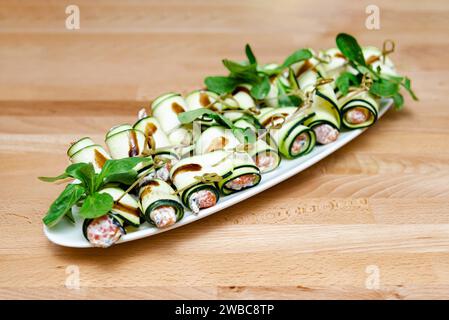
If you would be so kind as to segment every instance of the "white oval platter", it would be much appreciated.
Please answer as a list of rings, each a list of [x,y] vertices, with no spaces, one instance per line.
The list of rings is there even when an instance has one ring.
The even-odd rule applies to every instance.
[[[147,223],[142,224],[139,228],[121,237],[117,244],[135,240],[147,237],[174,229],[193,222],[213,214],[253,196],[289,178],[306,169],[342,147],[366,130],[366,128],[347,131],[342,131],[337,141],[327,145],[317,145],[309,154],[293,160],[282,159],[280,166],[275,170],[263,175],[261,181],[257,186],[229,196],[223,196],[215,206],[200,211],[198,215],[193,214],[186,210],[183,219],[172,226],[167,228],[161,229],[156,228]],[[44,233],[50,241],[61,246],[79,248],[87,248],[92,246],[84,237],[82,231],[82,225],[83,219],[76,214],[76,210],[74,210],[75,223],[74,224],[64,219],[55,227],[49,228],[44,225]],[[379,118],[393,105],[392,100],[383,100],[381,103]]]

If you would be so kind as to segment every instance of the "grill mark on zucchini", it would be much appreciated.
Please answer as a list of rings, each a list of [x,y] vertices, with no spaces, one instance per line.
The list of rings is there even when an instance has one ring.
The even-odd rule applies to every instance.
[[[184,108],[176,102],[173,102],[171,106],[172,110],[177,114],[179,114],[185,112]]]
[[[309,70],[311,70],[315,69],[313,64],[308,60],[306,60],[297,71],[295,76],[298,77],[305,72]]]
[[[138,155],[139,154],[139,150],[137,138],[136,134],[134,130],[130,130],[128,133],[129,139],[129,151],[128,153],[129,157],[133,157]]]
[[[204,107],[208,107],[211,103],[211,102],[208,95],[206,93],[202,92],[200,92],[199,95],[199,103]]]
[[[207,150],[207,152],[212,152],[218,150],[224,149],[226,145],[227,145],[229,141],[226,137],[221,136],[212,140]]]
[[[186,172],[197,171],[201,171],[202,167],[201,165],[194,163],[190,164],[183,165],[179,167],[173,172],[172,177],[172,181],[179,173]]]
[[[250,90],[248,88],[241,86],[237,87],[236,87],[232,93],[232,95],[234,95],[240,92],[244,92],[248,94],[250,94]]]
[[[285,113],[281,113],[279,116],[279,114],[275,114],[275,115],[269,117],[261,123],[265,128],[268,124],[269,124],[279,119],[284,119],[290,114]]]
[[[158,129],[153,123],[149,122],[148,122],[145,127],[145,132],[144,132],[146,136],[149,136],[154,134]]]
[[[136,208],[132,207],[119,203],[115,203],[113,207],[113,209],[120,211],[137,216],[141,216],[139,214],[139,210]]]
[[[102,168],[107,160],[105,156],[96,149],[94,149],[94,155],[95,163],[99,166],[97,167]]]
[[[159,186],[159,182],[154,180],[150,180],[140,185],[141,188],[145,187],[149,187],[151,188],[153,186]],[[141,197],[142,199],[142,196]]]

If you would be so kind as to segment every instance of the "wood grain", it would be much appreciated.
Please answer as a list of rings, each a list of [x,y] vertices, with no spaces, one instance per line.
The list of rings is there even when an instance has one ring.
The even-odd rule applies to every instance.
[[[370,31],[365,28],[365,8],[371,1],[306,0],[302,1],[158,1],[74,1],[81,8],[81,30],[65,30],[65,1],[5,0],[0,5],[0,213],[3,218],[0,227],[0,298],[141,299],[232,299],[253,298],[408,299],[449,298],[449,112],[447,104],[449,66],[447,62],[449,22],[449,5],[447,1],[376,1],[381,10],[381,30]],[[106,130],[113,125],[133,121],[137,110],[152,98],[166,91],[188,92],[201,86],[204,75],[224,73],[219,61],[225,57],[241,59],[244,43],[251,43],[260,61],[278,61],[298,47],[324,48],[332,46],[338,31],[348,31],[367,44],[380,45],[385,38],[397,40],[397,51],[393,57],[399,69],[411,77],[420,99],[419,104],[407,99],[404,112],[391,111],[377,124],[350,144],[304,172],[244,202],[191,225],[149,238],[103,250],[78,250],[59,247],[48,242],[42,232],[41,219],[49,204],[63,187],[40,183],[35,177],[59,173],[68,163],[64,152],[71,141],[86,134],[101,142]],[[66,286],[68,266],[78,266],[80,273],[80,289],[71,289]],[[379,287],[371,289],[367,284],[372,266],[379,270]]]

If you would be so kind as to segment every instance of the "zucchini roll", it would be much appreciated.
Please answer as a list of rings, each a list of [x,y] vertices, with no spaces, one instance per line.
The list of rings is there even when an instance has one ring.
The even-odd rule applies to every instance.
[[[142,131],[134,129],[129,125],[124,125],[124,126],[115,127],[110,130],[106,136],[105,142],[108,148],[113,159],[119,159],[128,157],[132,157],[141,155],[145,148],[145,142],[146,140],[145,135]],[[116,129],[122,127],[122,129]]]
[[[211,110],[217,112],[221,111],[223,109],[223,105],[216,101],[219,99],[219,95],[211,91],[203,90],[196,90],[191,92],[186,96],[187,110],[189,111],[202,108],[206,108]],[[204,115],[196,121],[202,126],[211,126],[217,124],[215,120],[206,115]]]
[[[203,90],[196,90],[191,92],[186,96],[187,110],[189,111],[201,108],[206,108],[210,109],[214,111],[221,111],[223,107],[221,103],[217,102],[219,95],[211,91]]]
[[[188,110],[186,102],[180,94],[174,93],[169,93],[159,97],[153,102],[152,107],[154,117],[157,118],[168,138],[171,145],[177,146],[182,145],[190,145],[192,141],[192,134],[187,128],[182,126],[177,115]],[[185,150],[181,149],[182,154]]]
[[[170,149],[171,143],[156,118],[147,117],[138,121],[134,126],[134,128],[144,132],[148,143],[147,147],[150,149],[154,148],[153,153],[154,162],[158,165],[158,164],[162,163],[163,165],[155,170],[155,174],[149,178],[155,177],[167,181],[169,180],[169,172],[172,166],[179,158],[178,154]]]
[[[184,209],[178,197],[171,186],[162,180],[157,179],[153,179],[145,182],[139,189],[139,196],[142,209],[146,221],[158,228],[161,228],[171,226],[182,218],[184,214]]]
[[[105,248],[109,247],[118,241],[126,232],[123,226],[123,221],[117,217],[112,214],[108,214],[94,219],[85,219],[83,223],[83,235],[94,247],[98,247]]]
[[[251,144],[248,149],[247,152],[251,157],[262,174],[271,171],[275,169],[279,166],[281,159],[276,146],[274,145],[272,146],[266,141],[271,142],[271,138],[268,134],[266,139],[257,139],[255,143]],[[258,129],[252,124],[243,118],[242,118],[233,123],[235,126],[244,129],[249,128],[257,133]]]
[[[237,192],[256,186],[260,182],[261,178],[260,172],[258,168],[252,159],[247,153],[243,152],[234,152],[232,156],[233,164],[233,168],[231,174],[223,178],[218,184],[220,190],[224,195],[228,195]]]
[[[319,57],[327,62],[319,64],[316,68],[320,75],[324,78],[329,78],[334,80],[331,86],[335,87],[335,81],[342,72],[349,71],[353,68],[348,67],[348,62],[345,56],[341,53],[339,49],[335,48],[333,48],[320,52]]]
[[[231,130],[224,127],[218,126],[212,126],[207,129],[203,132],[199,138],[196,143],[195,150],[196,154],[203,154],[218,150],[229,150],[234,148],[240,144],[240,142],[234,135]]]
[[[140,131],[144,133],[146,138],[147,143],[147,147],[153,151],[170,146],[171,145],[169,139],[163,130],[159,122],[156,118],[152,117],[144,117],[136,122],[133,126],[133,128]],[[155,150],[152,150],[154,148]]]
[[[399,76],[391,59],[387,56],[383,57],[381,50],[375,47],[363,47],[362,50],[366,63],[371,66],[375,71],[379,67],[382,74],[393,76]]]
[[[72,163],[92,163],[96,173],[100,172],[103,166],[107,160],[111,158],[109,154],[105,151],[103,147],[94,143],[90,138],[86,137],[79,140],[73,144],[71,146],[68,150],[67,153]]]
[[[72,143],[67,151],[67,154],[70,159],[71,157],[71,156],[80,150],[84,148],[95,144],[95,142],[89,137],[84,137],[73,143]]]
[[[100,193],[107,193],[113,197],[114,205],[109,214],[93,219],[85,219],[83,223],[83,234],[88,241],[95,247],[101,247],[105,248],[110,246],[117,242],[126,232],[125,226],[130,225],[136,227],[140,226],[140,220],[141,212],[139,203],[133,196],[126,194],[119,200],[125,191],[119,188],[110,187],[101,190]]]
[[[290,84],[287,78],[286,78],[282,75],[278,75],[280,76],[272,77],[270,80],[270,89],[265,99],[264,100],[265,105],[268,107],[274,108],[278,108],[280,106],[279,101],[279,97],[286,94],[290,89]]]
[[[290,66],[294,73],[295,77],[299,77],[304,73],[310,70],[316,71],[317,64],[318,66],[320,62],[314,57],[312,57],[312,58],[298,62]],[[309,50],[314,54],[315,56],[315,54],[314,50],[310,49]],[[285,77],[288,74],[284,74]]]
[[[257,106],[254,100],[250,94],[250,85],[239,85],[232,93],[232,97],[226,99],[226,101],[232,102],[228,105],[232,105],[234,107],[229,107],[224,113],[225,117],[232,121],[235,121],[240,118],[246,114],[248,110],[257,110]]]
[[[153,175],[151,174],[144,178],[144,184],[148,180],[155,178],[160,179],[164,181],[170,181],[170,171],[173,166],[179,159],[178,154],[174,152],[169,149],[163,149],[158,151],[158,153],[154,155],[154,162],[156,168]]]
[[[256,106],[256,104],[253,98],[250,94],[250,87],[241,85],[242,86],[239,86],[234,90],[232,94],[233,96],[233,100],[237,102],[239,108],[245,110],[253,108],[257,107]]]
[[[317,87],[318,75],[315,71],[310,70],[303,73],[298,79],[298,83],[300,87],[305,93],[309,92],[313,92],[311,109],[315,114],[304,122],[304,124],[311,128],[315,133],[317,142],[320,144],[327,144],[336,141],[339,135],[341,124],[340,114],[338,105],[338,101],[331,84],[323,84]]]
[[[341,110],[341,114],[343,126],[349,129],[354,129],[368,127],[372,125],[376,122],[378,118],[379,106],[378,102],[372,95],[367,92],[362,92],[354,96],[350,94],[340,99]]]
[[[113,159],[118,159],[141,156],[146,149],[145,142],[146,144],[146,139],[145,134],[141,131],[133,128],[129,125],[122,125],[111,129],[106,136],[106,140],[105,141],[108,148]],[[139,174],[143,174],[149,166],[153,165],[153,160],[151,156],[148,156],[146,161],[139,163],[135,168]],[[120,127],[122,129],[116,129]]]
[[[112,197],[114,201],[114,205],[112,209],[111,208],[111,213],[120,218],[127,224],[137,227],[140,225],[140,220],[141,212],[140,207],[138,202],[132,195],[128,194],[122,195],[126,192],[120,188],[114,187],[101,189],[100,193],[108,193]],[[122,198],[119,200],[120,196]]]
[[[215,181],[204,181],[200,178],[209,175],[214,175],[223,178],[231,174],[233,169],[233,163],[229,152],[221,151],[215,151],[213,152],[182,159],[174,165],[170,172],[171,179],[176,188],[181,195],[181,199],[184,205],[192,210],[192,212],[197,213],[202,209],[214,206],[219,198],[219,191],[215,185]]]
[[[172,146],[176,146],[176,148],[177,152],[181,155],[183,155],[192,149],[191,145],[192,143],[193,138],[192,131],[190,128],[186,127],[183,126],[176,129],[169,135],[169,139]],[[185,146],[186,147],[181,147],[181,146]]]
[[[270,134],[277,145],[280,153],[289,159],[295,158],[308,153],[313,149],[316,143],[316,137],[314,131],[302,123],[313,115],[313,114],[295,116],[294,114],[297,109],[296,107],[284,107],[282,108],[265,108],[257,120],[270,130]],[[275,128],[280,125],[280,128]]]
[[[186,111],[187,107],[186,103],[184,99],[180,94],[176,93],[167,93],[155,99],[151,106],[154,117],[158,120],[161,125],[164,132],[169,136],[173,131],[181,126],[181,124],[178,118],[178,114]]]

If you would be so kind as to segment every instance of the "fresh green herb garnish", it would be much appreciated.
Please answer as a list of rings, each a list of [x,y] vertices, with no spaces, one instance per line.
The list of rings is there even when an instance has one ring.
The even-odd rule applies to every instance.
[[[204,81],[208,89],[219,94],[233,93],[231,92],[240,85],[250,84],[251,88],[250,92],[251,96],[257,100],[261,100],[266,97],[270,90],[270,77],[274,77],[281,74],[292,65],[298,62],[312,58],[312,52],[308,49],[301,49],[296,51],[288,57],[285,60],[281,65],[272,68],[268,68],[258,65],[257,60],[250,46],[247,43],[245,50],[247,61],[241,62],[232,61],[227,59],[222,60],[223,64],[229,71],[229,76],[213,76],[207,77]]]
[[[257,139],[256,134],[251,128],[245,128],[245,129],[237,127],[233,127],[232,130],[233,133],[240,142],[245,145],[247,144],[251,144],[255,143]]]
[[[204,116],[205,115],[214,120],[219,124],[223,126],[228,128],[232,128],[234,124],[230,120],[223,116],[217,113],[212,110],[205,108],[199,108],[197,109],[181,113],[177,115],[179,120],[182,124],[187,124],[191,123],[195,120]]]
[[[46,215],[43,219],[43,221],[47,226],[51,227],[57,224],[65,214],[69,212],[73,205],[77,203],[85,193],[86,191],[84,187],[80,185],[76,184],[68,184],[64,190],[52,204],[49,209]]]
[[[404,87],[409,93],[414,100],[419,100],[411,88],[411,82],[409,78],[400,76],[392,76],[383,74],[381,69],[374,70],[371,66],[366,64],[361,47],[353,36],[343,33],[337,34],[336,43],[338,48],[341,52],[348,60],[352,67],[354,67],[360,74],[370,76],[373,80],[370,90],[371,93],[379,97],[389,97],[394,99],[396,109],[402,108],[404,101],[402,94],[400,92],[400,87]],[[356,84],[345,72],[337,80],[337,85],[343,94],[347,93],[349,83]]]
[[[359,78],[353,74],[349,72],[342,72],[336,80],[336,85],[339,91],[344,95],[345,95],[349,92],[349,88],[352,86],[359,86],[361,82]]]
[[[134,157],[125,159],[107,160],[100,173],[95,173],[94,166],[90,163],[79,163],[70,165],[66,168],[65,172],[55,177],[39,177],[40,181],[53,182],[64,179],[71,178],[79,180],[79,184],[69,184],[53,203],[43,220],[46,225],[51,227],[57,224],[61,218],[68,214],[71,215],[70,209],[82,199],[82,205],[79,214],[85,218],[95,218],[107,214],[112,208],[114,204],[113,198],[108,194],[99,192],[107,183],[116,182],[129,185],[136,180],[138,173],[135,168],[139,164],[143,162],[152,162],[151,158],[145,158]]]
[[[254,98],[260,100],[265,98],[268,93],[270,89],[270,85],[271,85],[268,77],[263,77],[261,81],[252,86],[250,93]]]
[[[225,94],[233,91],[241,82],[239,79],[235,79],[230,77],[222,76],[209,76],[211,77],[207,77],[204,81],[206,86],[207,86],[208,90],[215,92],[219,94]]]
[[[234,124],[227,118],[218,113],[206,108],[200,108],[193,110],[189,111],[178,114],[179,121],[183,124],[189,124],[205,115],[216,121],[219,124],[227,128],[232,130],[237,137],[241,143],[252,143],[256,141],[253,138],[253,134],[247,130],[242,129],[234,126]]]
[[[95,192],[87,197],[84,201],[79,212],[80,215],[85,218],[89,218],[93,219],[104,215],[108,213],[112,208],[114,204],[114,201],[111,195],[104,193]]]
[[[344,33],[339,33],[336,38],[336,42],[337,46],[343,55],[350,61],[357,65],[363,66],[367,66],[364,58],[362,50],[356,39],[352,36]]]

